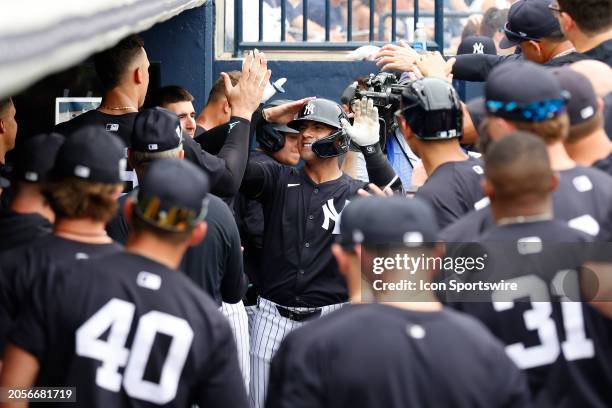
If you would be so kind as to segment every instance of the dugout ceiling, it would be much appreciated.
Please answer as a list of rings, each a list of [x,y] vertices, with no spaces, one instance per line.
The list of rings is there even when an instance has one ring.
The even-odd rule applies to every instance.
[[[0,15],[0,97],[15,94],[46,75],[68,68],[82,61],[94,53],[110,47],[127,35],[144,31],[156,24],[169,19],[189,9],[201,6],[209,0],[40,0],[18,0],[3,3]]]

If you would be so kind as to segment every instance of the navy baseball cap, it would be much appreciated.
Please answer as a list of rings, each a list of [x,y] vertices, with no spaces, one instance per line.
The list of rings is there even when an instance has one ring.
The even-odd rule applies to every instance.
[[[177,148],[183,142],[183,138],[180,120],[176,114],[166,109],[159,107],[143,109],[135,118],[130,148],[134,151],[143,152],[161,152]]]
[[[597,96],[591,83],[587,77],[567,67],[556,68],[551,70],[560,84],[563,90],[569,93],[569,99],[567,105],[567,110],[569,117],[571,126],[575,126],[588,120],[595,116],[598,107],[597,100]]]
[[[54,178],[76,178],[88,181],[112,184],[118,184],[122,182],[121,175],[126,166],[125,151],[125,144],[116,136],[97,127],[89,126],[78,129],[66,140],[59,150],[53,167],[49,175]]]
[[[194,226],[205,217],[207,209],[209,186],[208,176],[199,167],[185,160],[172,159],[156,160],[150,166],[143,181],[138,189],[134,191],[135,201],[134,213],[141,219],[151,225],[164,230],[176,232],[184,231]]]
[[[505,49],[510,48],[517,45],[523,41],[532,40],[536,41],[543,37],[547,37],[553,35],[561,34],[560,26],[557,20],[548,7],[552,0],[519,0],[511,6],[508,16],[508,20],[504,28],[505,37],[500,42],[500,48]]]
[[[472,54],[482,54],[497,55],[497,50],[495,44],[491,38],[483,36],[469,36],[462,40],[457,50],[457,55]]]
[[[534,122],[539,122],[551,119],[565,112],[567,93],[563,92],[559,83],[551,71],[544,67],[527,61],[511,61],[499,65],[492,70],[487,79],[485,86],[485,107],[488,114],[515,121]]]
[[[368,246],[381,245],[416,247],[434,243],[437,239],[438,225],[432,210],[426,202],[418,198],[411,199],[400,196],[394,196],[389,198],[373,197],[359,198],[352,202],[343,210],[340,221],[340,234],[337,238],[338,243],[347,249],[352,249],[354,245],[361,244]]]
[[[40,134],[27,139],[20,145],[17,151],[17,159],[14,167],[13,176],[15,180],[37,183],[45,180],[52,169],[56,160],[56,157],[61,147],[65,141],[65,137],[56,133]]]

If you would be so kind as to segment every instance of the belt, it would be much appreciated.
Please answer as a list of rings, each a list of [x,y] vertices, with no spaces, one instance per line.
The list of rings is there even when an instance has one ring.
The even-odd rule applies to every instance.
[[[294,321],[301,322],[320,317],[321,313],[321,309],[305,312],[300,312],[291,310],[278,305],[275,305],[278,311],[281,316],[289,319]]]

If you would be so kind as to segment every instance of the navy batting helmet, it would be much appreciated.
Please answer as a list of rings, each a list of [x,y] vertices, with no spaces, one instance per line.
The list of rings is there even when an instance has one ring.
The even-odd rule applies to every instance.
[[[412,82],[402,93],[402,107],[401,112],[411,129],[418,138],[425,140],[438,140],[462,137],[463,119],[462,107],[457,93],[450,83],[438,78],[425,78]]]
[[[349,150],[350,138],[346,132],[342,127],[341,119],[348,119],[340,105],[330,100],[319,98],[309,102],[303,107],[294,120],[288,123],[288,126],[297,130],[302,122],[311,121],[321,123],[337,129],[328,136],[313,143],[312,150],[318,157],[325,158],[338,156],[345,153]]]

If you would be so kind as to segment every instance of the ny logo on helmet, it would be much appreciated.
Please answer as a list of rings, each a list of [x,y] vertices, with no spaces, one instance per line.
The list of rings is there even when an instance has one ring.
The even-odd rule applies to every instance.
[[[473,54],[484,54],[484,44],[480,42],[477,42],[473,44]]]
[[[314,104],[310,103],[309,103],[305,106],[304,111],[304,116],[312,115],[314,112],[315,108]]]

